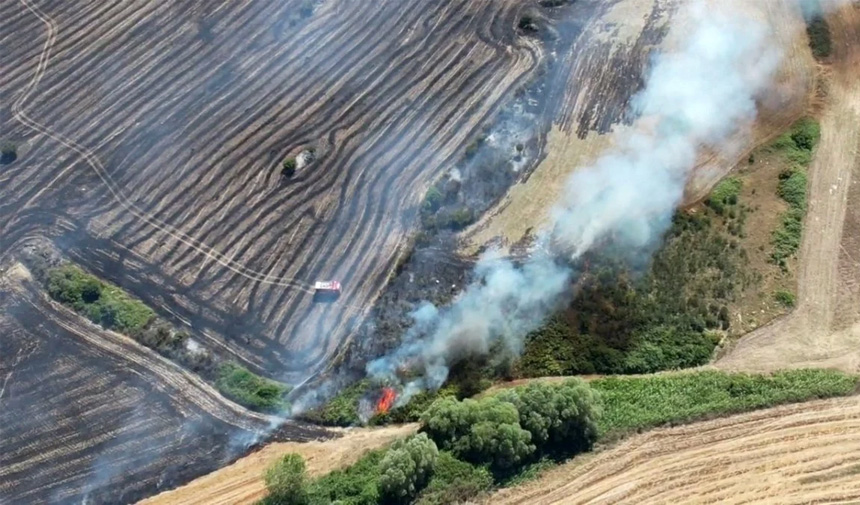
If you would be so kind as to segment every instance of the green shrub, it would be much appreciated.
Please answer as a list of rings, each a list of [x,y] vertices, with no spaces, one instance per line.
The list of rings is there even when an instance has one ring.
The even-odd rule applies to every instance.
[[[336,503],[340,505],[377,505],[380,501],[379,491],[380,463],[385,453],[384,449],[369,452],[363,456],[354,464],[344,469],[334,471],[312,482],[309,488],[309,501],[311,505],[330,505]]]
[[[422,433],[405,440],[396,441],[385,454],[380,464],[379,492],[385,501],[392,503],[410,503],[426,484],[433,473],[438,456],[438,450],[434,442]]]
[[[789,133],[792,140],[797,148],[806,151],[812,151],[819,142],[821,133],[820,128],[820,124],[813,118],[806,117],[801,119],[793,125]]]
[[[493,484],[493,476],[485,467],[473,465],[455,458],[450,452],[441,451],[437,460],[434,474],[426,487],[420,494],[416,502],[417,505],[445,505],[465,502],[490,489]]]
[[[778,187],[778,195],[788,203],[792,207],[805,212],[807,199],[806,196],[808,178],[806,172],[801,169],[795,169],[786,174],[786,176],[780,180]]]
[[[291,177],[295,174],[297,167],[297,160],[293,157],[289,157],[284,160],[282,164],[282,175],[286,177]]]
[[[526,386],[501,392],[495,396],[499,400],[513,404],[519,413],[520,425],[531,434],[531,439],[538,454],[556,453],[565,455],[579,453],[590,449],[597,437],[597,426],[596,421],[599,411],[593,390],[582,379],[570,379],[559,385],[540,382],[532,382]]]
[[[795,303],[795,295],[788,291],[783,290],[779,290],[774,293],[774,299],[779,303],[785,307],[790,308],[794,307]]]
[[[737,205],[742,187],[742,181],[736,177],[727,177],[717,184],[711,193],[707,201],[708,205],[714,209],[718,214],[722,214],[727,206]]]
[[[800,247],[804,216],[806,211],[807,201],[806,195],[808,180],[805,168],[812,160],[812,153],[820,138],[820,124],[812,118],[804,118],[793,125],[790,131],[780,137],[771,145],[771,149],[783,154],[794,166],[780,174],[780,180],[777,193],[791,206],[782,216],[779,227],[773,232],[771,242],[774,248],[771,254],[771,261],[785,268],[787,258],[793,257]]]
[[[601,436],[613,438],[627,433],[670,423],[683,423],[714,416],[732,414],[781,404],[851,394],[857,383],[857,378],[841,372],[829,370],[793,370],[766,375],[732,374],[714,371],[708,371],[634,378],[606,378],[593,381],[589,384],[597,391],[603,403],[603,415],[597,420]]]
[[[439,209],[443,202],[444,197],[441,191],[434,185],[426,193],[422,206],[423,211],[431,213]]]
[[[284,384],[262,377],[251,372],[246,368],[236,363],[228,362],[221,365],[218,370],[218,377],[215,384],[218,390],[227,397],[249,408],[266,411],[281,411],[285,410],[290,406],[283,397],[289,392],[290,388]]]
[[[132,336],[138,336],[155,318],[155,313],[140,301],[132,298],[118,287],[105,283],[74,265],[67,263],[47,271],[47,289],[50,296],[107,329],[114,330]]]
[[[832,53],[832,39],[828,24],[822,15],[816,15],[807,22],[807,33],[809,37],[809,44],[814,57],[819,60],[829,57]]]
[[[306,413],[302,414],[303,418],[308,421],[328,426],[339,426],[346,427],[362,424],[358,409],[360,400],[370,390],[370,381],[362,380],[342,390],[322,406]]]
[[[307,478],[304,459],[299,455],[292,453],[286,455],[267,469],[264,478],[267,489],[269,493],[266,503],[272,505],[305,505],[308,501],[308,491]]]
[[[535,450],[530,433],[520,427],[517,409],[511,404],[492,397],[476,400],[469,399],[458,401],[450,397],[436,400],[421,417],[422,431],[428,434],[441,449],[450,451],[458,458],[477,464],[487,464],[498,470],[510,469],[522,464]]]

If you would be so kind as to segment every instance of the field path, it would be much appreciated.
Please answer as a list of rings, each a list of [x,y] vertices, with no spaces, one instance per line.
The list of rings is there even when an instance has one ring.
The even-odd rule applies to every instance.
[[[832,31],[843,36],[836,39],[837,60],[829,77],[827,103],[821,122],[822,137],[809,172],[809,204],[801,246],[798,276],[798,306],[791,314],[747,335],[725,356],[716,363],[717,367],[729,370],[767,371],[788,367],[819,366],[837,367],[852,372],[860,371],[860,264],[860,253],[857,248],[860,232],[858,219],[860,202],[860,85],[856,73],[860,65],[860,6],[846,9],[838,16],[832,16]]]

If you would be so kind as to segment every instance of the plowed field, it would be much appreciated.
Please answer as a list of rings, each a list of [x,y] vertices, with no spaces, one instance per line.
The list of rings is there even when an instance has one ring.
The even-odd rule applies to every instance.
[[[383,285],[414,210],[429,182],[506,94],[537,62],[531,48],[516,37],[517,1],[352,2],[340,0],[321,3],[313,16],[300,20],[303,1],[200,2],[78,2],[1,0],[4,30],[0,52],[0,100],[4,105],[4,127],[28,141],[19,162],[4,170],[0,210],[4,244],[11,245],[30,230],[55,236],[79,262],[196,329],[198,334],[259,368],[299,381],[323,365]],[[345,289],[341,304],[314,304],[310,286],[318,279],[341,279]],[[281,177],[281,160],[313,147],[317,159],[288,179]]]
[[[114,1],[0,0],[0,138],[19,143],[17,161],[0,166],[0,267],[13,266],[22,246],[48,239],[70,259],[130,292],[206,346],[263,374],[296,384],[319,371],[350,336],[386,281],[429,182],[458,157],[479,128],[536,69],[540,47],[515,29],[524,4],[515,0],[243,1]],[[4,291],[0,369],[0,503],[63,502],[118,503],[146,495],[214,469],[244,448],[247,439],[273,422],[225,400],[205,383],[126,338],[101,330],[47,301],[34,283],[25,280]],[[345,293],[336,303],[314,303],[312,286],[315,280],[341,280]],[[298,441],[325,433],[289,424],[283,434]],[[281,164],[289,156],[303,160],[293,177],[282,176]]]
[[[82,322],[79,317],[45,299],[20,265],[7,270],[0,281],[0,303],[4,310],[0,318],[0,406],[0,503],[67,503],[90,499],[92,503],[130,501],[160,487],[180,482],[234,458],[247,441],[274,421],[267,416],[251,413],[223,398],[204,382],[129,339]],[[289,433],[298,440],[310,440],[326,434],[322,430],[290,424]]]

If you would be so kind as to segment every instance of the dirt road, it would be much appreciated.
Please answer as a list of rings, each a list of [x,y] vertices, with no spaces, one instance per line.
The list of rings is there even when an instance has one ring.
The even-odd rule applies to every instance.
[[[765,371],[788,367],[817,366],[837,367],[852,372],[860,370],[860,254],[860,128],[860,79],[857,74],[860,63],[860,7],[848,7],[831,19],[836,59],[829,77],[827,104],[821,120],[822,137],[809,172],[809,206],[803,233],[798,274],[798,307],[790,315],[745,336],[716,366],[728,370],[748,370]]]

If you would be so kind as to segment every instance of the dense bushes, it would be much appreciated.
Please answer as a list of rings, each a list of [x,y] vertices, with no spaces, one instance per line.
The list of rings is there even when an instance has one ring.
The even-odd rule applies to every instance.
[[[396,442],[387,452],[380,463],[379,489],[381,497],[386,501],[392,503],[407,503],[412,501],[420,490],[425,486],[433,473],[439,453],[435,443],[423,433],[408,439]]]
[[[290,389],[285,385],[254,374],[244,367],[235,363],[229,362],[220,365],[216,382],[216,386],[221,393],[243,405],[256,410],[267,411],[281,411],[289,407],[284,398]]]
[[[832,40],[828,22],[819,14],[815,14],[807,21],[807,33],[809,37],[809,43],[814,57],[820,60],[829,57],[832,53]]]
[[[709,196],[707,204],[716,211],[719,215],[723,214],[727,206],[736,205],[738,202],[742,185],[742,181],[736,177],[728,177],[719,182]]]
[[[597,415],[596,398],[586,384],[575,378],[556,386],[538,383],[477,400],[468,399],[459,402],[452,398],[438,399],[422,416],[422,428],[441,448],[451,451],[454,456],[475,464],[485,464],[497,472],[507,472],[545,454],[568,455],[590,449],[597,436],[596,419]]]
[[[825,370],[795,370],[766,375],[732,374],[714,371],[662,375],[636,378],[603,378],[590,383],[602,399],[603,413],[598,422],[601,437],[616,437],[623,434],[668,423],[681,423],[712,416],[735,413],[787,403],[850,394],[857,383],[857,378],[837,371]]]
[[[422,429],[444,450],[451,451],[456,457],[475,464],[487,464],[497,470],[509,469],[522,463],[534,453],[535,447],[531,442],[531,434],[520,426],[518,412],[515,406],[492,397],[476,400],[468,399],[461,401],[449,397],[436,400],[421,417]]]
[[[427,486],[421,493],[416,501],[417,505],[447,505],[465,500],[487,491],[493,486],[494,481],[493,476],[487,468],[473,465],[458,459],[448,452],[442,451],[439,455],[435,468],[434,474]]]
[[[139,335],[143,330],[155,317],[154,312],[141,302],[130,297],[117,287],[107,284],[88,274],[78,267],[70,264],[66,264],[52,269],[48,273],[47,285],[50,296],[60,302],[67,305],[96,323],[106,328],[133,336]]]
[[[308,501],[307,479],[304,460],[297,454],[287,454],[266,471],[264,478],[269,495],[267,502],[273,505],[305,505]]]
[[[769,149],[782,155],[791,166],[780,174],[778,193],[789,205],[789,209],[781,216],[780,226],[773,233],[772,240],[773,250],[771,254],[771,261],[785,268],[786,261],[796,253],[800,248],[803,224],[807,203],[807,179],[806,168],[812,160],[812,153],[820,138],[820,125],[812,119],[806,118],[797,122],[790,131],[779,137]]]
[[[570,380],[561,385],[550,385],[539,382],[534,382],[524,387],[504,391],[495,396],[501,401],[512,404],[518,410],[521,426],[531,434],[531,440],[538,454],[552,454],[560,452],[563,456],[589,450],[597,437],[598,400],[590,387],[584,381]]]
[[[578,294],[566,309],[554,315],[544,326],[527,337],[524,352],[516,367],[516,374],[527,377],[600,373],[648,373],[660,370],[697,366],[708,361],[718,340],[713,330],[727,330],[730,324],[728,306],[754,279],[746,269],[748,261],[746,253],[730,235],[731,226],[742,226],[743,214],[727,208],[725,218],[719,218],[711,212],[696,214],[678,213],[664,244],[655,254],[646,272],[638,273],[621,264],[614,264],[599,255],[589,258],[590,267],[577,281]]]

